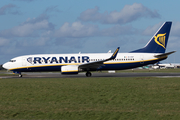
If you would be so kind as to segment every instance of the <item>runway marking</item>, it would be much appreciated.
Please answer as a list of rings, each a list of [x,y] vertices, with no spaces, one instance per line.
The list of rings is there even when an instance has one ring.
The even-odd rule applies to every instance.
[[[0,79],[11,78],[16,78],[12,76],[7,76],[5,77],[0,77]]]

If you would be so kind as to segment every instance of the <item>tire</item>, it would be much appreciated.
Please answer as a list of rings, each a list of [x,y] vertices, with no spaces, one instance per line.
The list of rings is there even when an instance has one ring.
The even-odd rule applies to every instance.
[[[86,75],[87,77],[91,77],[92,73],[91,75],[91,72],[87,72]]]
[[[22,76],[20,73],[19,75],[20,79]]]

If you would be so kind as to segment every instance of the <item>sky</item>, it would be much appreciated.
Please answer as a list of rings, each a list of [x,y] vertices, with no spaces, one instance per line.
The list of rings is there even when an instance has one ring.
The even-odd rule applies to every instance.
[[[163,23],[167,21],[173,21],[166,52],[177,51],[177,52],[169,56],[167,60],[161,62],[164,63],[180,63],[180,17],[179,13],[180,9],[179,5],[180,1],[178,0],[169,1],[159,0],[157,1],[133,0],[63,0],[2,0],[0,2],[0,64],[2,64],[17,56],[35,54],[51,54],[74,53],[105,53],[112,49],[113,53],[117,47],[121,47],[119,53],[129,52],[140,48],[144,47],[149,40]]]

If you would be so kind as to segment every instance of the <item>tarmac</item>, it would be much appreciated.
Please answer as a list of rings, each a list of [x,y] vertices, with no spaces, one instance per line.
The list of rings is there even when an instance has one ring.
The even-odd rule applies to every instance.
[[[91,77],[165,77],[163,78],[168,77],[180,77],[180,73],[155,73],[151,72],[143,73],[130,72],[126,73],[105,73],[101,72],[99,73],[95,72],[94,74],[93,72]],[[76,75],[63,75],[59,72],[55,73],[51,72],[45,72],[39,73],[41,72],[35,73],[37,72],[30,73],[32,72],[25,72],[27,73],[22,73],[24,79],[25,78],[82,78],[86,77],[85,73],[80,73]],[[14,76],[4,76],[0,77],[1,78],[19,78],[18,73],[16,77],[16,75]]]

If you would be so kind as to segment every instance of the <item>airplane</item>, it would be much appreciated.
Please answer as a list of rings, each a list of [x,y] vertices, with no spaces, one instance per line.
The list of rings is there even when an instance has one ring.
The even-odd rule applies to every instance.
[[[157,64],[162,68],[175,68],[175,65],[170,63],[166,63],[162,64]]]
[[[92,75],[91,71],[115,70],[119,70],[130,69],[156,63],[165,59],[171,54],[175,52],[177,51],[174,51],[166,53],[165,53],[168,40],[172,23],[173,22],[164,22],[162,26],[159,29],[149,41],[143,48],[132,51],[128,53],[118,53],[120,47],[117,48],[114,53],[109,52],[107,53],[90,53],[68,54],[45,54],[27,55],[16,57],[12,59],[4,64],[3,63],[3,68],[12,71],[15,73],[19,74],[19,77],[22,77],[22,72],[33,72],[54,71],[60,71],[62,75],[63,74],[69,75],[72,74],[77,74],[80,72],[86,72],[86,76],[89,77]]]
[[[161,68],[159,69],[163,69],[172,68],[170,69],[179,68],[180,66],[180,64],[178,63],[158,63],[153,66],[154,68],[158,69]]]

